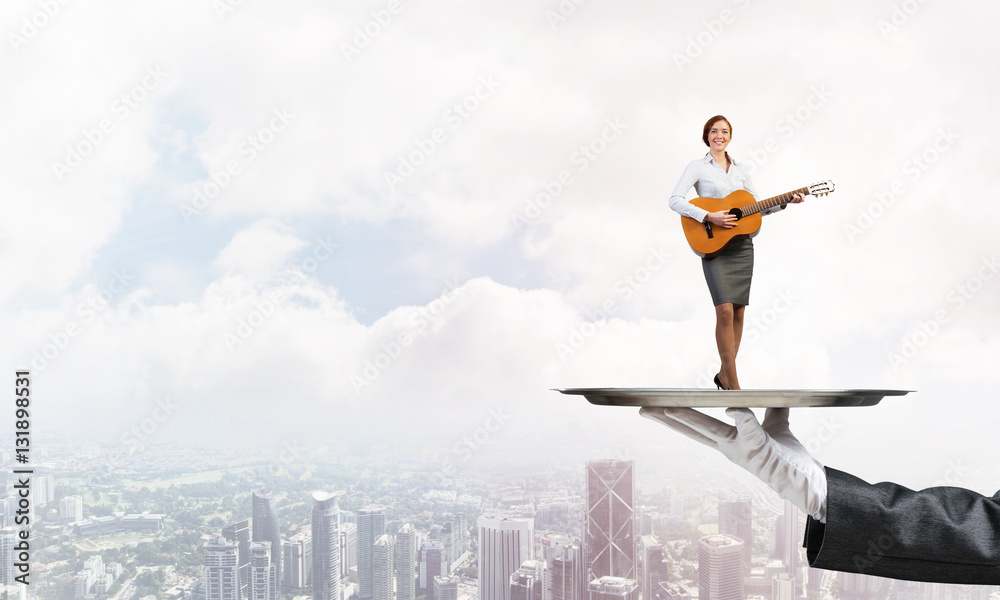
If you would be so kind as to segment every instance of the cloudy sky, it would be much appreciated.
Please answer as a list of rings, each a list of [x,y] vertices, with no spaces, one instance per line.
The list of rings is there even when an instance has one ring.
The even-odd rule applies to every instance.
[[[918,390],[873,408],[796,410],[792,426],[825,463],[873,479],[895,479],[918,487],[945,479],[992,493],[1000,480],[989,439],[1000,416],[994,382],[1000,339],[995,152],[997,72],[991,25],[1000,11],[994,3],[851,2],[808,5],[787,0],[474,2],[189,0],[85,3],[20,0],[4,3],[4,72],[0,244],[0,365],[33,368],[38,430],[119,436],[155,417],[151,441],[243,434],[277,446],[307,430],[335,442],[358,438],[446,448],[488,427],[485,456],[513,451],[542,455],[553,445],[578,443],[592,453],[657,449],[707,453],[626,409],[597,408],[549,388],[598,386],[705,387],[717,369],[713,310],[699,265],[666,201],[686,163],[705,154],[700,128],[709,115],[725,114],[735,127],[730,154],[750,164],[757,189],[765,198],[829,178],[837,191],[766,218],[756,244],[756,269],[739,377],[747,388],[886,388]]]

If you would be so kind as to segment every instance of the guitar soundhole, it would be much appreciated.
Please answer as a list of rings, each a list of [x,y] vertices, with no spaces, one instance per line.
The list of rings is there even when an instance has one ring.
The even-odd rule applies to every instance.
[[[732,208],[727,212],[730,214],[736,217],[737,220],[740,220],[743,216],[741,209],[737,207],[733,208]]]

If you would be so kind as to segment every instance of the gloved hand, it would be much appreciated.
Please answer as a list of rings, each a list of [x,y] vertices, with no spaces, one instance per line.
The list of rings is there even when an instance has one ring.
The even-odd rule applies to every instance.
[[[728,408],[725,413],[736,421],[735,427],[690,408],[662,408],[644,407],[639,411],[642,416],[656,420],[696,441],[717,449],[730,460],[750,472],[804,512],[825,523],[827,499],[827,481],[824,467],[811,456],[789,430],[788,421],[789,408],[767,408],[762,426],[749,408]]]

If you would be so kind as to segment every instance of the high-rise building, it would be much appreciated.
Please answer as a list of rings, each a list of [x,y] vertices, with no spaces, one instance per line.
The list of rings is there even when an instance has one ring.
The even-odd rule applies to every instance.
[[[593,580],[588,585],[588,600],[639,600],[639,587],[636,580],[621,577],[603,576]]]
[[[271,546],[271,561],[274,565],[277,577],[276,588],[277,597],[281,597],[281,584],[282,574],[280,529],[275,501],[273,493],[265,490],[257,490],[252,493],[252,542],[268,542]]]
[[[83,500],[81,496],[76,495],[63,497],[60,501],[59,518],[61,523],[74,523],[83,520]]]
[[[779,573],[772,576],[772,587],[770,600],[795,600],[796,597],[795,592],[795,577],[788,573]]]
[[[651,600],[689,600],[693,597],[691,591],[679,583],[673,582],[661,582],[657,587]]]
[[[730,491],[721,496],[719,500],[719,533],[731,535],[744,542],[745,564],[744,575],[748,575],[751,568],[752,558],[751,554],[753,541],[752,526],[752,502],[749,496]]]
[[[2,586],[11,586],[15,585],[14,561],[16,537],[14,529],[10,528],[0,529],[0,590],[2,590]]]
[[[799,573],[799,550],[801,541],[803,537],[799,524],[800,518],[800,510],[789,501],[784,500],[784,513],[779,519],[781,523],[780,531],[782,538],[781,544],[782,548],[781,560],[785,565],[787,570],[796,579],[797,585],[801,585]]]
[[[641,595],[644,600],[652,599],[659,583],[663,582],[668,580],[668,563],[665,562],[664,547],[653,534],[640,537],[640,553]]]
[[[478,560],[479,569],[478,580],[478,600],[510,600],[510,577],[521,565],[524,561],[532,558],[534,531],[533,518],[513,518],[483,515],[478,519],[479,535]]]
[[[372,549],[372,600],[395,600],[394,585],[395,574],[394,561],[394,549],[393,538],[384,533],[375,539]]]
[[[432,600],[458,600],[458,584],[460,580],[458,576],[439,576],[433,576],[433,593]]]
[[[271,543],[264,541],[256,541],[250,543],[250,576],[251,580],[249,600],[277,600],[277,578],[275,565],[271,558]]]
[[[341,600],[341,584],[339,518],[339,509],[335,494],[318,492],[313,494],[313,503],[311,527],[312,553],[312,600]]]
[[[416,531],[412,524],[404,524],[398,530],[395,541],[396,596],[398,600],[416,600],[416,570],[417,566]]]
[[[358,563],[358,540],[357,527],[356,523],[346,523],[341,520],[340,533],[341,563],[341,575],[344,582],[351,580],[356,582],[358,578],[351,579],[351,569],[355,569],[355,576]]]
[[[283,571],[283,589],[287,591],[293,590],[301,591],[309,585],[312,568],[312,537],[310,531],[302,531],[282,542],[283,555],[282,559]]]
[[[223,527],[222,532],[223,537],[232,542],[236,542],[238,546],[238,575],[241,600],[247,600],[250,596],[250,554],[251,532],[249,520],[242,520]]]
[[[743,600],[744,566],[743,541],[729,535],[719,534],[700,538],[698,545],[698,578],[699,600]]]
[[[418,587],[423,593],[431,590],[435,576],[448,576],[447,557],[440,539],[425,539],[421,544],[418,559]]]
[[[600,460],[586,462],[586,480],[587,488],[585,534],[585,545],[587,577],[591,581],[603,576],[622,577],[628,579],[635,579],[634,500],[634,460]]]
[[[546,564],[545,587],[545,600],[584,600],[584,582],[583,559],[579,541],[571,539],[567,535],[559,533],[550,533],[542,536],[541,543],[542,556]]]
[[[361,600],[371,600],[373,596],[372,581],[373,568],[372,555],[374,541],[380,536],[385,534],[385,508],[378,506],[368,506],[359,510],[357,514],[358,542],[358,564],[359,596]]]
[[[510,577],[510,600],[544,600],[544,587],[545,565],[544,561],[526,560]]]
[[[239,550],[237,542],[229,541],[220,536],[215,542],[208,542],[203,547],[205,566],[205,600],[240,600],[238,569]]]

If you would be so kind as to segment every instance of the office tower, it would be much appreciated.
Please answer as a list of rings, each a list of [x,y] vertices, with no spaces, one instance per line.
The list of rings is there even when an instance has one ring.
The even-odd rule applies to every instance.
[[[432,600],[458,600],[458,584],[460,580],[458,576],[442,576],[438,575],[433,577],[433,593]]]
[[[729,535],[719,534],[701,538],[698,543],[698,578],[699,600],[743,600],[744,566],[743,541]]]
[[[359,510],[357,514],[358,542],[358,564],[359,596],[361,600],[371,600],[373,595],[372,584],[372,553],[374,541],[380,536],[385,534],[385,511],[383,507],[375,506],[368,506]]]
[[[61,523],[73,523],[83,520],[83,500],[81,496],[75,495],[65,497],[60,500],[59,517]]]
[[[294,590],[301,591],[309,585],[312,563],[312,537],[310,531],[302,531],[282,543],[283,555],[282,559],[283,571],[283,589],[287,591]]]
[[[341,520],[340,531],[341,565],[341,577],[344,582],[350,580],[350,571],[357,568],[358,537],[357,532],[357,525],[354,523],[345,523]]]
[[[584,580],[582,552],[578,540],[572,540],[567,535],[559,533],[548,533],[541,538],[542,557],[546,564],[545,585],[545,600],[584,600]]]
[[[650,507],[644,506],[638,507],[636,512],[638,525],[639,529],[638,534],[640,537],[646,535],[653,535],[653,513]]]
[[[664,560],[664,547],[655,536],[648,535],[640,537],[640,553],[641,595],[644,600],[652,599],[659,583],[663,582],[668,580],[668,565]]]
[[[203,547],[205,566],[205,600],[241,600],[239,594],[238,559],[238,544],[227,540],[221,536],[214,542],[208,542]]]
[[[249,520],[243,520],[225,526],[222,530],[223,537],[229,541],[238,543],[238,577],[241,600],[250,599],[250,554],[251,532]]]
[[[395,574],[394,561],[394,547],[393,540],[387,533],[375,538],[372,549],[372,600],[395,600],[393,583]]]
[[[584,541],[585,545],[587,581],[605,576],[635,578],[634,503],[634,460],[600,460],[586,462],[586,477],[587,491]]]
[[[524,561],[532,558],[534,532],[533,519],[527,518],[513,518],[483,515],[478,519],[479,535],[478,560],[479,569],[478,580],[478,600],[509,600],[510,590],[509,582],[511,574],[519,568]]]
[[[544,561],[527,560],[510,576],[510,600],[544,600],[544,587],[545,565]]]
[[[719,533],[731,535],[744,542],[745,564],[744,575],[749,575],[752,559],[752,502],[749,496],[730,491],[721,496],[719,500]]]
[[[418,563],[418,586],[420,590],[425,592],[430,590],[433,585],[434,577],[448,575],[446,555],[441,540],[427,539],[422,542],[420,547]]]
[[[13,586],[15,583],[14,563],[16,536],[14,529],[10,528],[0,529],[0,589],[4,586]]]
[[[779,573],[772,576],[772,587],[770,600],[793,600],[796,598],[795,593],[795,577],[788,573]]]
[[[416,570],[417,564],[416,531],[412,524],[404,524],[398,530],[395,541],[396,594],[398,600],[416,600]]]
[[[784,500],[784,513],[779,519],[781,523],[780,531],[782,552],[780,557],[788,572],[794,576],[797,582],[800,580],[799,573],[799,549],[803,536],[799,526],[800,510],[789,501]]]
[[[661,582],[657,587],[651,600],[690,600],[692,596],[690,590],[680,584],[673,582]]]
[[[261,489],[253,492],[252,497],[252,542],[268,542],[271,546],[271,560],[274,565],[277,578],[276,596],[281,597],[281,581],[282,575],[280,530],[276,506],[273,493]]]
[[[588,585],[588,600],[639,600],[639,586],[635,580],[621,577],[605,576],[592,580]]]
[[[275,565],[271,558],[271,543],[264,541],[250,543],[250,576],[251,580],[249,600],[277,600],[277,579]]]
[[[312,600],[341,600],[339,512],[335,494],[317,492],[312,495],[313,501],[311,528],[312,552]]]

